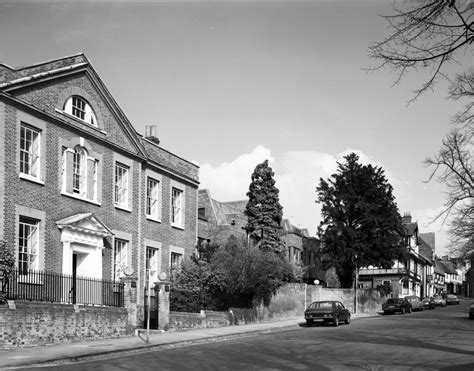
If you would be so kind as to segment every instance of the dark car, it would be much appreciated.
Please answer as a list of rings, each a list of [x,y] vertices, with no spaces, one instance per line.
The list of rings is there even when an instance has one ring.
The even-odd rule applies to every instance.
[[[304,316],[308,327],[309,327],[316,323],[320,323],[321,324],[330,322],[334,324],[334,326],[338,326],[340,322],[345,322],[349,324],[351,320],[351,315],[349,310],[345,308],[343,304],[337,301],[318,301],[310,304],[304,313]]]
[[[438,296],[434,296],[433,299],[435,303],[436,306],[446,307],[446,301],[442,296],[436,295]]]
[[[423,304],[419,296],[406,296],[405,298],[411,305],[412,310],[415,311],[415,310],[422,311],[424,308]]]
[[[446,299],[446,304],[449,305],[455,304],[459,305],[459,300],[457,296],[455,295],[449,294],[451,295],[447,295],[445,301]]]
[[[425,297],[422,301],[424,309],[435,309],[436,307],[436,305],[433,298],[431,297]]]
[[[382,304],[382,307],[384,314],[399,312],[402,314],[409,313],[411,313],[412,308],[411,305],[406,299],[402,298],[391,298],[386,301],[386,302]]]
[[[469,310],[469,317],[470,319],[474,319],[474,304],[471,304]]]

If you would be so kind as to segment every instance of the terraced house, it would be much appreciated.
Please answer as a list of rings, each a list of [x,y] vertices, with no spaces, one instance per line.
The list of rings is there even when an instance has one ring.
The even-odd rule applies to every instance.
[[[359,285],[364,288],[376,288],[380,286],[386,286],[389,290],[392,297],[402,297],[414,295],[422,297],[434,295],[434,264],[433,259],[435,247],[434,244],[434,234],[419,234],[418,226],[417,222],[413,222],[410,214],[406,213],[402,218],[405,234],[403,238],[403,242],[408,254],[406,261],[395,261],[392,268],[384,269],[377,267],[361,267],[359,270]]]
[[[32,279],[33,272],[47,272],[73,278],[70,284],[61,280],[59,293],[41,291],[34,299],[73,303],[103,304],[106,297],[105,285],[91,296],[87,285],[93,282],[119,282],[121,278],[129,277],[137,293],[137,319],[143,318],[144,287],[149,277],[154,283],[160,276],[163,280],[173,264],[178,264],[182,257],[193,252],[197,241],[197,210],[198,166],[162,148],[154,135],[143,136],[137,133],[85,55],[76,55],[20,68],[0,64],[0,238],[14,253],[18,277],[10,282],[10,289],[16,285],[16,295],[22,295],[21,287],[37,288],[46,285],[46,275],[37,275]],[[113,300],[117,300],[115,287],[109,292]],[[88,281],[80,282],[79,277],[87,277]]]

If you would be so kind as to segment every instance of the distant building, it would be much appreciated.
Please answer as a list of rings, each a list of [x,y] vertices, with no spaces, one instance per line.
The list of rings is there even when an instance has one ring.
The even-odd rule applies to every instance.
[[[359,286],[366,288],[376,288],[379,286],[386,286],[391,288],[391,295],[394,297],[403,297],[413,295],[423,297],[432,295],[433,287],[432,279],[433,271],[433,262],[432,257],[435,246],[429,246],[429,243],[422,238],[420,243],[418,227],[417,222],[412,222],[411,214],[407,213],[402,217],[403,225],[405,230],[404,243],[408,253],[408,257],[406,261],[395,261],[392,268],[386,269],[371,266],[365,267],[359,269]],[[426,240],[431,241],[431,236],[428,236]]]
[[[211,243],[224,244],[230,236],[246,240],[247,236],[245,228],[247,223],[247,218],[245,214],[245,209],[248,201],[244,200],[221,202],[212,198],[209,189],[200,189],[198,192],[198,239],[199,243]],[[304,264],[305,254],[303,247],[303,239],[310,237],[306,228],[299,228],[291,224],[288,219],[283,219],[281,224],[283,232],[281,237],[286,249],[286,256],[289,261],[300,265]]]

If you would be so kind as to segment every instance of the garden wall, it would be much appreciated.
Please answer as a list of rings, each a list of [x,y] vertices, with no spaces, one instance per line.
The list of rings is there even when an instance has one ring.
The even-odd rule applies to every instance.
[[[0,305],[0,348],[5,349],[19,347],[26,347],[76,341],[124,337],[132,334],[133,330],[128,321],[128,313],[126,308],[94,307],[62,304],[27,302],[16,302],[10,305]]]
[[[209,328],[227,326],[232,324],[231,316],[230,312],[225,312],[207,311],[201,310],[200,313],[176,312],[169,312],[169,322],[166,330],[183,330],[203,328]]]
[[[287,284],[279,288],[268,307],[261,305],[258,309],[258,321],[270,321],[287,319],[292,318],[303,318],[303,314],[306,307],[313,301],[332,300],[339,301],[353,313],[368,315],[372,315],[381,311],[381,305],[384,299],[377,290],[361,289],[357,289],[357,308],[354,312],[354,289],[325,288],[315,285],[308,285],[297,283]]]
[[[304,310],[312,301],[329,300],[339,301],[354,314],[354,289],[346,289],[324,288],[320,286],[292,283],[280,287],[268,307],[260,306],[254,309],[232,308],[227,312],[215,312],[203,311],[196,313],[170,312],[169,330],[179,330],[244,324],[268,321],[275,321],[294,318],[304,320]],[[357,293],[357,314],[368,315],[373,315],[381,311],[381,305],[384,300],[377,290],[359,289]]]

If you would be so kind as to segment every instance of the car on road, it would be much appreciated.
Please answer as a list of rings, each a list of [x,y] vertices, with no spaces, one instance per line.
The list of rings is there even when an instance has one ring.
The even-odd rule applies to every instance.
[[[419,296],[406,296],[405,299],[411,304],[412,310],[422,311],[424,308],[422,301]]]
[[[411,313],[412,308],[410,302],[409,302],[404,298],[390,298],[386,300],[386,302],[382,304],[382,309],[384,314],[399,312],[402,314],[409,313]]]
[[[434,301],[433,297],[424,297],[422,301],[424,309],[435,309],[436,307],[436,305]]]
[[[331,323],[335,325],[333,326],[338,326],[340,322],[344,322],[348,324],[351,322],[351,314],[349,310],[345,308],[343,304],[338,301],[318,301],[311,303],[305,311],[304,315],[308,328],[314,324],[318,324]]]
[[[446,307],[446,300],[441,296],[437,295],[433,297],[433,301],[434,300],[436,306],[438,307],[438,306],[442,307]]]
[[[469,317],[470,319],[474,319],[474,304],[471,304],[469,308]]]
[[[446,299],[446,304],[449,305],[455,304],[459,305],[459,300],[457,296],[455,295],[449,294],[451,295],[447,295],[445,301]]]

